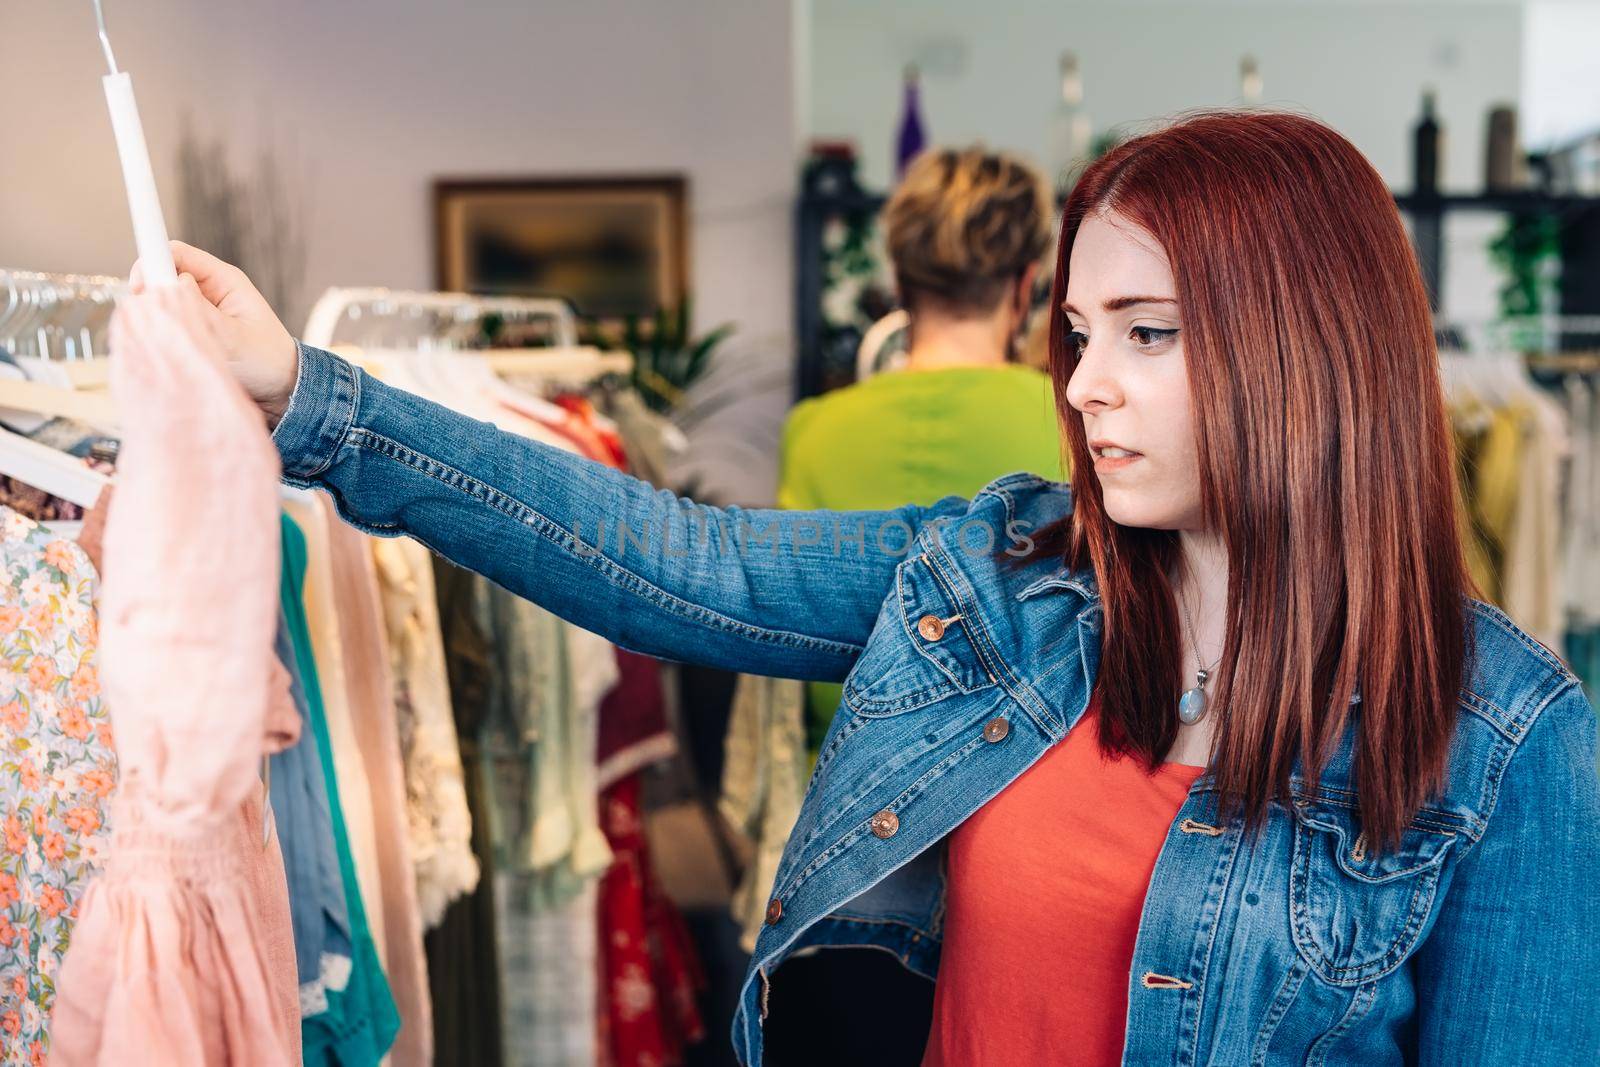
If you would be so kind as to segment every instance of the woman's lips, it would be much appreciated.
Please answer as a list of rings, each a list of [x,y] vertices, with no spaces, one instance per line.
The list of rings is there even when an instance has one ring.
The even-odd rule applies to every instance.
[[[1108,473],[1123,469],[1142,458],[1141,454],[1103,440],[1091,441],[1091,450],[1094,457],[1094,468],[1097,473]]]

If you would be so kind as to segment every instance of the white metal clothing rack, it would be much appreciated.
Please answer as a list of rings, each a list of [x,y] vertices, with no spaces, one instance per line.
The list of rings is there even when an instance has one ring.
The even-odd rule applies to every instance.
[[[128,290],[121,278],[94,275],[62,274],[0,269],[0,347],[14,356],[81,364],[103,357],[107,350],[107,335],[116,300]]]
[[[578,346],[576,319],[569,305],[557,298],[489,297],[458,293],[394,290],[379,288],[331,288],[319,299],[309,315],[302,340],[320,348],[342,343],[373,343],[366,339],[372,319],[431,319],[431,323],[417,322],[419,328],[433,327],[423,335],[435,346],[451,325],[472,325],[493,314],[518,323],[547,320],[553,328],[552,339],[557,347],[573,348]]]
[[[115,412],[109,396],[100,389],[107,383],[107,338],[116,300],[127,290],[122,278],[0,269],[0,346],[5,366],[0,369],[0,407],[13,413],[8,422],[26,431],[54,417],[68,417],[103,430],[115,429]],[[111,480],[77,459],[8,429],[0,429],[0,472],[83,508],[93,506]]]

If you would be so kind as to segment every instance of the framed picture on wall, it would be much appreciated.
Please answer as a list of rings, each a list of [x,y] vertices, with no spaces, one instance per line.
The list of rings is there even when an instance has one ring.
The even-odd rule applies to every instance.
[[[614,325],[632,314],[645,321],[661,307],[676,308],[687,292],[686,180],[680,175],[652,177],[591,177],[515,180],[441,180],[434,185],[438,287],[444,290],[497,295],[557,296],[571,300],[581,315]]]

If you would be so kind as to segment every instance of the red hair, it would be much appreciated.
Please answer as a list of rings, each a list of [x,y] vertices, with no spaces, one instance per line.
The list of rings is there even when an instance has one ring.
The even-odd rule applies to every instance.
[[[1358,723],[1354,768],[1363,828],[1374,847],[1391,846],[1444,779],[1468,648],[1465,595],[1471,590],[1458,531],[1454,447],[1441,385],[1431,316],[1421,275],[1392,195],[1371,165],[1346,139],[1319,121],[1286,112],[1205,112],[1126,142],[1087,167],[1065,206],[1050,313],[1050,363],[1075,493],[1075,512],[1037,535],[1039,549],[1096,574],[1105,611],[1099,687],[1106,748],[1159,764],[1177,739],[1176,701],[1183,686],[1177,608],[1167,575],[1178,557],[1176,532],[1117,526],[1106,514],[1080,414],[1066,400],[1076,363],[1063,310],[1072,246],[1085,216],[1111,211],[1145,229],[1164,249],[1174,274],[1200,461],[1200,491],[1205,520],[1227,546],[1227,640],[1211,694],[1220,707],[1213,762],[1222,809],[1259,828],[1274,797],[1288,797],[1291,768],[1315,783],[1353,717]]]

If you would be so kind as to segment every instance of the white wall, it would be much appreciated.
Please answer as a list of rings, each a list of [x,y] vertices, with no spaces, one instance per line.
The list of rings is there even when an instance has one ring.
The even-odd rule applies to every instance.
[[[1590,0],[1536,0],[1528,5],[1525,34],[1523,135],[1531,146],[1545,147],[1600,130],[1600,5]]]
[[[1397,190],[1410,187],[1410,129],[1418,114],[1423,84],[1436,85],[1446,134],[1445,187],[1465,191],[1481,189],[1485,116],[1492,104],[1518,101],[1521,83],[1521,3],[1468,0],[1007,0],[978,7],[966,0],[811,0],[811,69],[807,107],[812,135],[853,137],[863,161],[863,181],[881,189],[890,179],[904,65],[916,61],[922,70],[923,116],[931,141],[956,143],[977,140],[1023,153],[1043,165],[1050,114],[1058,95],[1058,58],[1063,49],[1077,51],[1085,78],[1085,103],[1097,129],[1159,118],[1187,108],[1237,104],[1239,60],[1246,52],[1257,56],[1264,81],[1265,104],[1307,110],[1342,130]],[[1474,308],[1492,300],[1494,282],[1480,248],[1495,219],[1463,219],[1449,226],[1445,308]]]
[[[791,198],[795,169],[791,53],[792,21],[789,0],[538,0],[273,0],[269,3],[221,3],[209,0],[107,0],[107,13],[119,61],[134,77],[164,196],[174,200],[173,155],[185,109],[205,133],[225,132],[244,160],[263,142],[291,148],[299,162],[314,217],[305,298],[330,285],[433,286],[430,182],[437,177],[684,171],[690,183],[692,285],[702,326],[736,320],[744,340],[788,337],[792,325]],[[8,102],[0,140],[0,265],[51,270],[124,272],[132,258],[132,240],[99,83],[102,68],[89,0],[35,0],[0,5],[0,98]]]
[[[1448,138],[1445,178],[1451,188],[1475,189],[1481,184],[1483,117],[1491,103],[1516,101],[1520,93],[1522,5],[1515,2],[1303,0],[1006,0],[978,9],[968,0],[811,0],[813,63],[809,107],[812,132],[856,137],[867,181],[886,184],[899,114],[901,69],[910,61],[922,65],[924,118],[932,138],[942,141],[980,140],[1026,153],[1042,162],[1050,113],[1057,97],[1057,60],[1063,49],[1077,51],[1084,74],[1087,104],[1097,129],[1159,117],[1190,107],[1236,103],[1238,60],[1248,52],[1260,60],[1268,105],[1308,109],[1344,132],[1397,188],[1409,185],[1408,130],[1418,113],[1423,83],[1437,84]]]
[[[1522,100],[1525,131],[1582,125],[1595,96],[1551,74],[1574,40],[1593,35],[1595,4],[1541,0],[1530,8],[1524,61],[1522,5],[1504,0],[821,0],[277,0],[263,4],[188,0],[106,0],[118,56],[135,77],[171,216],[177,217],[171,160],[185,109],[203,132],[225,132],[244,160],[267,141],[295,154],[314,218],[304,300],[331,284],[432,285],[430,182],[440,176],[685,171],[691,182],[693,284],[702,325],[734,319],[746,340],[787,338],[792,322],[791,202],[796,142],[809,135],[854,137],[871,185],[887,183],[903,64],[920,59],[929,132],[938,141],[979,140],[1042,157],[1060,50],[1081,52],[1090,111],[1100,126],[1158,117],[1186,107],[1232,102],[1239,56],[1249,50],[1260,58],[1269,103],[1307,108],[1344,130],[1395,187],[1408,185],[1408,132],[1424,82],[1438,84],[1447,136],[1446,185],[1471,190],[1480,180],[1484,113],[1492,102]],[[89,0],[18,0],[0,5],[0,239],[0,264],[43,269],[121,272],[132,258],[132,243],[98,81],[101,70]],[[1452,223],[1446,308],[1481,308],[1494,289],[1480,246],[1497,221],[1486,216]],[[1598,69],[1585,44],[1580,71]]]

